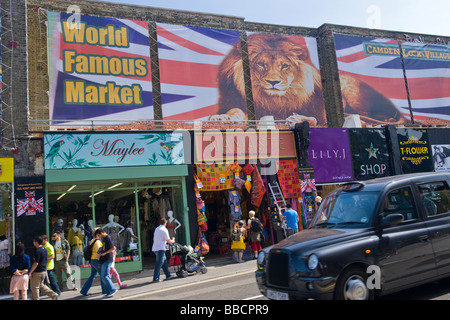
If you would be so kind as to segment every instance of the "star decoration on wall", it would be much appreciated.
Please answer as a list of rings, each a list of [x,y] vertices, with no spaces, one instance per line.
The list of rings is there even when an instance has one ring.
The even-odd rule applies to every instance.
[[[379,149],[380,148],[375,148],[373,147],[373,143],[371,143],[370,148],[365,148],[366,151],[369,152],[369,160],[372,157],[377,158],[376,152],[377,153]]]

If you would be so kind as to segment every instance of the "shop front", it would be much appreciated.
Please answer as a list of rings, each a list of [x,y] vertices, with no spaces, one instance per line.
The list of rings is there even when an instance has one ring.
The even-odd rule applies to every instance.
[[[279,185],[287,201],[293,203],[295,208],[301,193],[298,177],[298,167],[294,136],[292,131],[259,131],[249,129],[248,131],[237,130],[196,132],[194,136],[195,142],[195,173],[196,182],[195,187],[200,228],[209,242],[210,250],[214,253],[223,254],[229,252],[231,242],[230,237],[233,225],[239,220],[243,220],[247,224],[250,209],[255,211],[257,218],[263,223],[265,242],[274,242],[274,232],[271,222],[271,212],[274,196],[270,191],[269,185]],[[297,173],[296,180],[291,176]]]
[[[145,257],[150,257],[154,230],[159,224],[159,219],[163,217],[174,223],[173,234],[178,242],[187,243],[190,238],[186,194],[185,178],[189,172],[184,158],[183,135],[179,133],[156,132],[122,133],[83,133],[70,134],[50,133],[44,134],[46,198],[48,223],[47,228],[48,235],[59,229],[72,247],[69,264],[80,267],[82,279],[89,275],[89,266],[82,256],[83,249],[92,237],[93,230],[97,227],[101,227],[109,234],[117,248],[116,267],[119,272],[142,270]]]
[[[12,206],[13,202],[14,170],[14,158],[0,158],[0,295],[9,293],[9,280],[10,276],[9,263],[9,255],[13,254],[14,242],[14,223]]]

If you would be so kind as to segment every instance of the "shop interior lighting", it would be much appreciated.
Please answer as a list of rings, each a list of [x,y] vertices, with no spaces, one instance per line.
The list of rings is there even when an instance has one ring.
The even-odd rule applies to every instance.
[[[109,190],[117,187],[123,184],[124,183],[118,183],[116,184],[111,186],[107,188]],[[106,191],[104,190],[100,190],[102,191],[99,191],[95,193],[94,192],[94,196],[95,196],[104,192]],[[88,196],[91,197],[92,197],[92,195]]]
[[[123,184],[124,183],[118,183],[114,185],[107,188],[108,189],[112,189],[117,187]]]
[[[75,188],[77,186],[75,185],[70,186],[72,187],[68,187],[70,188],[66,190],[66,192],[61,194],[57,199],[57,201],[59,200],[67,194],[67,192],[69,192]]]

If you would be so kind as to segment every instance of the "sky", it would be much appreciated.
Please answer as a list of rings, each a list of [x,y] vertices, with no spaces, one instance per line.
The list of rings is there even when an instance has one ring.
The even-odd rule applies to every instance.
[[[100,0],[96,0],[117,3],[124,3],[150,7],[154,7],[232,16],[244,18],[248,22],[257,22],[270,24],[307,27],[316,28],[325,23],[379,29],[409,33],[430,34],[450,37],[450,0],[338,0],[210,0]]]

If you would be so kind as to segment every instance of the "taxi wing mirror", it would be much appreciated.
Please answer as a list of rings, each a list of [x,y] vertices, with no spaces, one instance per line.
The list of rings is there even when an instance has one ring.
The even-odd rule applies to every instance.
[[[394,214],[389,214],[381,220],[381,227],[386,227],[396,225],[400,223],[404,220],[404,216],[402,214],[398,213],[392,213]]]

